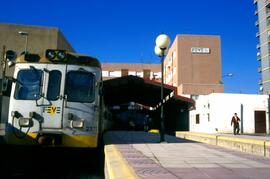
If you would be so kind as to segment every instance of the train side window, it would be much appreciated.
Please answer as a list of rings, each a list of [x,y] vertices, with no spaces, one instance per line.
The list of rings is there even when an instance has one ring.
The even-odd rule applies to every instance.
[[[66,84],[65,93],[67,96],[67,101],[72,102],[82,102],[89,103],[94,101],[95,97],[95,77],[93,73],[80,71],[69,71],[67,75],[67,79]]]
[[[60,71],[56,70],[53,70],[49,72],[49,77],[47,93],[47,99],[50,100],[57,100],[60,94],[61,80],[62,75]]]
[[[15,93],[14,95],[15,99],[24,100],[35,100],[39,99],[41,95],[42,74],[43,74],[42,70],[32,69],[23,69],[25,70],[20,70],[18,73],[16,83]]]

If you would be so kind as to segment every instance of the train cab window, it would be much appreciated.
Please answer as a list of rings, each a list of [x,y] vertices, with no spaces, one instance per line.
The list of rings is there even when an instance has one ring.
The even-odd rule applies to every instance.
[[[42,74],[43,74],[42,70],[32,69],[25,69],[19,71],[17,77],[16,87],[15,92],[15,96],[14,94],[15,99],[26,100],[35,100],[40,98],[42,79]]]
[[[60,71],[56,70],[53,70],[49,72],[49,79],[48,83],[47,98],[49,100],[57,100],[59,96],[60,92],[61,82],[61,77],[62,75]]]
[[[95,101],[94,100],[95,92],[94,94],[95,82],[95,77],[93,73],[81,71],[70,71],[69,73],[68,71],[66,83],[65,93],[67,96],[67,101],[72,102],[83,102],[87,103]]]

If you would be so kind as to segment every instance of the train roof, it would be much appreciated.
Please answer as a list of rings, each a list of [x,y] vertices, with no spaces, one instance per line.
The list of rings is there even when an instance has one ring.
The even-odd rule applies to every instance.
[[[23,54],[17,57],[15,61],[17,63],[38,63],[57,64],[69,64],[80,65],[96,67],[101,68],[101,65],[98,59],[97,58],[81,54],[70,52],[63,50],[55,50],[49,49],[44,53],[38,54],[34,54],[26,53],[28,54]]]

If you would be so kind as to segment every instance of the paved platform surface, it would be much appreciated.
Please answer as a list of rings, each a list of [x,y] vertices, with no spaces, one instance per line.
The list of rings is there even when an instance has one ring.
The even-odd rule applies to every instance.
[[[124,160],[132,171],[128,178],[142,178],[153,179],[164,178],[168,179],[181,178],[230,178],[237,178],[235,179],[248,178],[257,179],[261,178],[270,179],[270,159],[266,157],[257,156],[224,148],[217,146],[196,142],[171,136],[165,136],[167,143],[159,143],[159,134],[143,132],[119,131],[113,131],[105,134],[104,137],[105,146],[114,146],[122,156],[118,156],[119,160]],[[118,165],[116,168],[111,167],[109,171],[118,170],[117,167],[122,167]],[[118,175],[117,177],[112,176],[114,178],[125,178],[125,176]],[[112,178],[110,173],[107,178]],[[113,163],[117,163],[115,160]]]

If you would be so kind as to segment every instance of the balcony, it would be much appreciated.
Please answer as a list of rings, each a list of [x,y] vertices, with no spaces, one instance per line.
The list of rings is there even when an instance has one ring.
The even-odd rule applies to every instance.
[[[262,85],[262,79],[259,79],[258,84],[261,85]]]
[[[260,44],[257,44],[256,47],[258,49],[260,49]]]
[[[268,7],[270,6],[270,0],[265,0],[265,6]],[[254,1],[255,1],[256,0],[254,0]]]
[[[258,14],[258,10],[255,10],[254,15],[257,16]]]
[[[259,22],[258,19],[255,23],[255,26],[258,27],[259,26]]]
[[[261,73],[262,71],[262,67],[258,67],[258,73]]]
[[[270,16],[270,11],[269,9],[267,13],[266,11],[266,18],[269,18]]]
[[[257,61],[261,61],[261,55],[257,55]]]
[[[257,0],[254,0],[254,4],[257,4]]]
[[[260,33],[258,31],[256,34],[257,39],[260,35]]]

